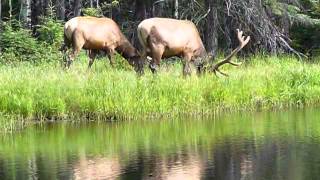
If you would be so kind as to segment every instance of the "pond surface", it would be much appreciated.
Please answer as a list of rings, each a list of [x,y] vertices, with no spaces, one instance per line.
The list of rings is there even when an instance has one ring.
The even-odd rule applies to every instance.
[[[213,118],[203,119],[187,119],[183,118],[175,119],[122,122],[112,123],[103,122],[87,123],[51,123],[44,125],[35,125],[14,134],[0,134],[0,179],[128,179],[132,180],[139,179],[175,179],[179,180],[196,179],[264,179],[268,180],[275,179],[320,179],[320,110],[314,109],[296,111],[229,114]]]

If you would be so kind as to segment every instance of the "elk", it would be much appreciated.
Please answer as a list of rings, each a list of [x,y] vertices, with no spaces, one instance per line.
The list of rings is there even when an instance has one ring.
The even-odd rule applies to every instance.
[[[125,36],[121,31],[119,27],[112,19],[108,18],[84,17],[75,17],[66,22],[64,28],[64,44],[61,49],[66,53],[67,49],[72,46],[72,51],[69,55],[65,66],[69,68],[71,64],[79,53],[82,48],[88,50],[89,50],[89,62],[88,69],[90,69],[95,59],[95,57],[99,50],[104,51],[107,55],[110,61],[110,65],[114,64],[113,56],[116,51],[124,57],[128,61],[130,65],[134,66],[135,70],[138,72],[142,71],[143,64],[141,64],[141,58],[137,50],[131,44]]]
[[[143,49],[142,56],[144,60],[148,56],[152,57],[149,67],[154,74],[157,68],[160,64],[161,58],[168,58],[174,56],[183,57],[183,74],[187,75],[191,73],[190,62],[194,62],[197,67],[198,74],[205,69],[203,60],[212,57],[207,52],[203,44],[196,26],[193,22],[186,20],[181,20],[166,18],[151,18],[143,21],[139,24],[137,30],[139,41]],[[250,40],[250,36],[246,37],[243,36],[243,32],[237,29],[238,34],[237,34],[240,45],[235,49],[223,60],[214,65],[211,66],[209,70],[215,73],[218,72],[226,76],[228,74],[221,72],[219,68],[226,63],[239,67],[240,63],[231,62],[231,58],[241,50]]]

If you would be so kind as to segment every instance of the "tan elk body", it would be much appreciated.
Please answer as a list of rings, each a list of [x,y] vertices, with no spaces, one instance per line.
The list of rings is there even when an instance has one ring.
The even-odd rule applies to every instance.
[[[167,18],[151,18],[143,21],[139,24],[137,29],[138,37],[143,49],[142,53],[144,57],[149,56],[153,59],[152,60],[149,66],[153,73],[156,71],[156,67],[159,66],[160,62],[162,58],[166,58],[174,56],[182,57],[184,61],[183,64],[184,65],[183,72],[185,75],[190,73],[190,62],[195,62],[200,61],[208,57],[207,51],[206,51],[196,26],[191,21],[185,20],[179,20]],[[211,70],[216,73],[219,72],[225,75],[227,75],[219,70],[220,66],[227,63],[237,66],[238,64],[231,62],[231,58],[245,46],[249,42],[250,36],[245,39],[242,35],[242,31],[238,31],[238,37],[240,44],[227,58],[217,64],[212,66]],[[198,67],[199,72],[201,67]]]
[[[82,48],[89,50],[89,55],[90,59],[89,64],[89,69],[94,61],[96,54],[99,50],[105,51],[109,58],[111,64],[113,64],[113,59],[112,57],[115,52],[116,51],[129,61],[128,62],[135,67],[138,72],[140,58],[138,52],[131,44],[127,39],[118,26],[112,19],[108,18],[84,17],[75,17],[66,22],[64,28],[64,39],[65,43],[63,49],[65,49],[72,46],[72,51],[69,57],[67,65],[69,67],[71,63],[78,54]]]

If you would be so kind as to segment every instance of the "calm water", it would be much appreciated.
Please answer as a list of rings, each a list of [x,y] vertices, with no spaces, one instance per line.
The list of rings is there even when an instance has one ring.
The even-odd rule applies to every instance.
[[[67,123],[53,123],[45,125],[35,125],[12,135],[0,135],[0,179],[128,179],[132,180],[139,179],[176,179],[180,180],[193,179],[269,179],[320,179],[320,109],[293,111],[227,115],[208,119],[179,119],[108,123],[104,122],[75,124]]]

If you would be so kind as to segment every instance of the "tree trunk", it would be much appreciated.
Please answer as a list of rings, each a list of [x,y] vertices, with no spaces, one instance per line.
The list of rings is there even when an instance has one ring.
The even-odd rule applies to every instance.
[[[66,11],[65,16],[66,16],[65,19],[67,19],[67,20],[73,17],[73,5],[71,1],[72,0],[68,0],[65,4],[66,6],[65,13]]]
[[[123,22],[122,18],[123,18],[121,14],[121,9],[118,7],[114,6],[113,5],[111,9],[112,19],[113,19],[117,22]]]
[[[146,5],[145,0],[136,0],[135,5],[135,20],[139,21],[145,19],[147,17],[146,12]]]
[[[49,0],[43,0],[42,6],[43,4],[43,10],[42,14],[44,15],[48,15],[49,13],[48,14],[49,6]]]
[[[26,28],[31,28],[31,0],[23,0],[21,1],[20,14],[20,19],[23,23]]]
[[[1,10],[2,5],[2,1],[0,0],[0,31],[2,28],[1,29],[2,18],[2,14],[1,12],[2,8]]]
[[[204,29],[205,45],[207,52],[211,54],[215,57],[217,55],[218,45],[218,25],[219,23],[217,13],[217,9],[219,8],[219,4],[218,1],[220,0],[205,0],[206,7],[210,8],[210,12],[208,14],[206,18],[206,23]]]
[[[280,25],[281,31],[286,37],[289,37],[290,27],[290,18],[287,12],[285,12],[281,17],[280,21]]]
[[[223,14],[223,12],[219,14],[220,15],[218,16],[223,18],[223,22],[224,36],[223,40],[225,43],[226,50],[227,54],[230,54],[232,50],[232,41],[231,37],[233,37],[230,30],[232,29],[231,22],[231,20],[229,16]]]
[[[65,19],[65,1],[63,0],[56,0],[56,10],[58,19],[64,21]],[[91,1],[92,3],[92,0]]]
[[[155,17],[162,17],[165,11],[165,5],[166,1],[155,1],[157,2],[153,3],[152,8],[152,15]]]
[[[74,11],[74,17],[80,16],[81,14],[81,0],[74,0],[74,9],[73,7]]]
[[[90,8],[93,8],[93,0],[90,0]]]
[[[99,8],[99,0],[96,0],[96,8]]]
[[[40,17],[43,10],[42,1],[40,0],[34,0],[32,1],[31,12],[31,21],[32,25],[35,25],[39,24],[39,17]]]
[[[174,17],[177,19],[179,19],[179,1],[177,0],[175,0],[174,8],[175,6],[174,10],[175,8]]]
[[[135,0],[135,8],[134,21],[136,22],[136,26],[135,24],[133,29],[132,27],[132,33],[128,36],[130,36],[130,40],[136,48],[137,47],[141,48],[139,47],[141,46],[138,40],[137,35],[135,28],[138,23],[139,22],[147,18],[147,0]]]
[[[9,21],[11,21],[12,17],[12,0],[9,0]]]
[[[2,32],[2,17],[1,14],[2,16],[1,11],[2,1],[0,0],[0,35]],[[0,54],[1,56],[1,52],[2,50],[0,46],[0,48]]]

